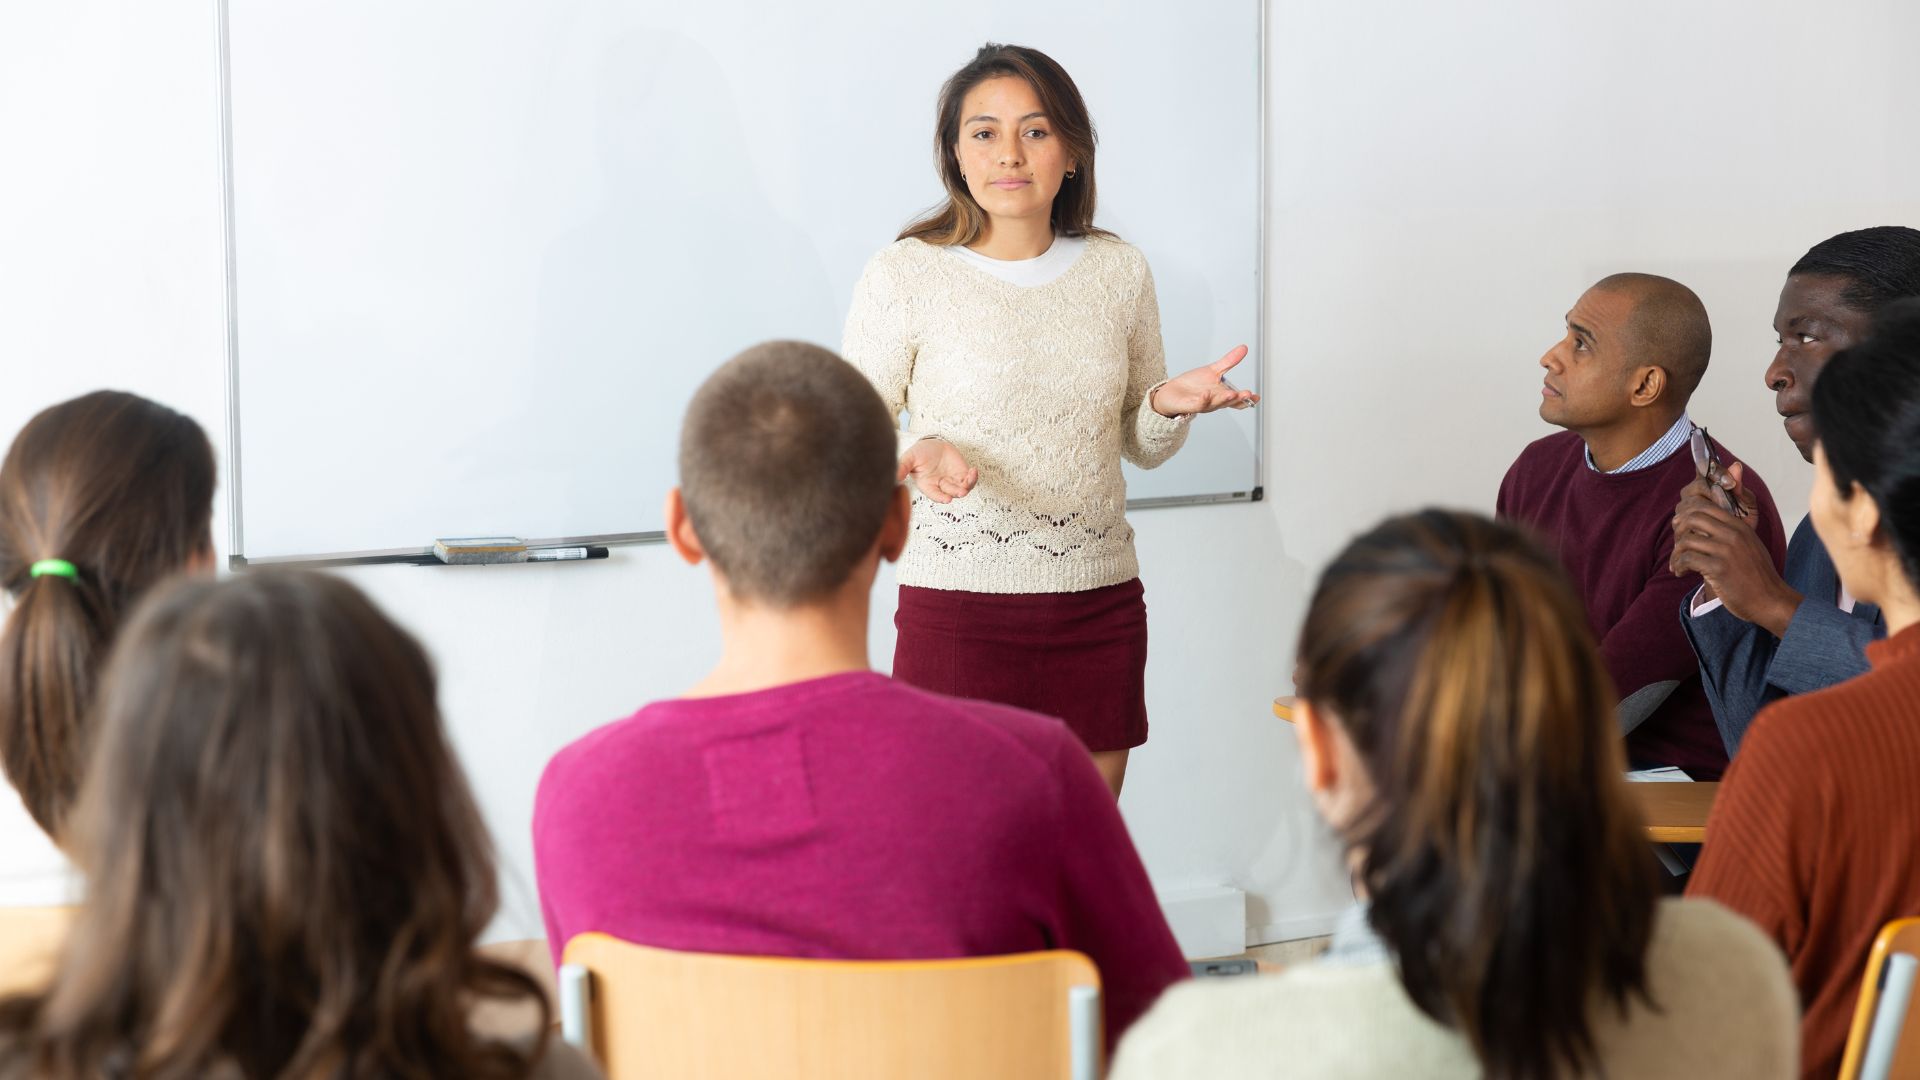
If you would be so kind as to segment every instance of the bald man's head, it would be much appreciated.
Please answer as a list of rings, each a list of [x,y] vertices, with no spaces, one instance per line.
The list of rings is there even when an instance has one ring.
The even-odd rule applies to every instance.
[[[1631,307],[1621,334],[1625,361],[1631,367],[1656,366],[1667,372],[1669,386],[1666,395],[1678,407],[1683,409],[1707,371],[1713,341],[1708,315],[1698,296],[1689,287],[1666,277],[1641,273],[1621,273],[1608,276],[1593,286],[1594,291],[1606,292],[1626,299]]]
[[[1649,274],[1625,273],[1607,277],[1584,292],[1566,316],[1566,334],[1539,361],[1546,372],[1540,409],[1542,419],[1572,431],[1589,433],[1631,425],[1670,425],[1682,412],[1705,372],[1711,348],[1711,333],[1705,309],[1691,289],[1669,279]]]

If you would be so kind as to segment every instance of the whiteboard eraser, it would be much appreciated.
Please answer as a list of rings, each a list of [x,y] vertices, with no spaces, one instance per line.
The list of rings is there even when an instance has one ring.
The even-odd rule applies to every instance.
[[[457,565],[514,563],[527,561],[528,549],[524,541],[511,537],[474,537],[470,538],[445,538],[436,540],[432,552],[443,563]]]

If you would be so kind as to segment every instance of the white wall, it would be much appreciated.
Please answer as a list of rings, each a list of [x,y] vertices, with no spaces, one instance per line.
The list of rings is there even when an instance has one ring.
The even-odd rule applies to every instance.
[[[1389,511],[1431,502],[1485,508],[1508,460],[1544,428],[1534,416],[1539,354],[1559,335],[1561,315],[1587,283],[1617,269],[1667,272],[1696,287],[1714,316],[1720,342],[1693,412],[1772,482],[1790,519],[1804,510],[1806,473],[1773,420],[1759,374],[1772,350],[1769,317],[1783,271],[1811,243],[1845,227],[1920,221],[1912,179],[1920,173],[1920,75],[1900,54],[1920,33],[1920,12],[1898,0],[1858,0],[1822,6],[1727,2],[1549,5],[1284,2],[1270,11],[1268,502],[1136,514],[1154,643],[1148,683],[1155,738],[1136,758],[1123,806],[1151,871],[1164,888],[1225,883],[1247,889],[1252,938],[1319,932],[1347,894],[1330,846],[1300,792],[1289,732],[1267,714],[1268,699],[1287,690],[1291,647],[1312,575],[1351,533]],[[224,444],[222,280],[212,5],[120,2],[0,6],[0,438],[45,404],[106,384],[134,389],[192,412]],[[655,547],[592,566],[449,569],[370,567],[347,572],[428,643],[441,665],[445,711],[506,860],[509,900],[494,936],[537,933],[526,825],[537,771],[551,751],[595,725],[687,684],[716,653],[715,626],[703,578]],[[1207,148],[1168,138],[1169,167],[1203,167]],[[891,655],[890,603],[875,613],[875,658]]]

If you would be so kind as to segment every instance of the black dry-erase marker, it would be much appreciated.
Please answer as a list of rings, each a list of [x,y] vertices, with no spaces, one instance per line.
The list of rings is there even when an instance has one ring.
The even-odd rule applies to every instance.
[[[609,556],[609,549],[603,546],[570,546],[566,547],[540,548],[528,549],[525,559],[530,562],[555,561],[571,561],[606,558]]]

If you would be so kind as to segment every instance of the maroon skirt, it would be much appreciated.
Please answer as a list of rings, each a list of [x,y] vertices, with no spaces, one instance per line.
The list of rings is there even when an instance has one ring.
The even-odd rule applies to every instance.
[[[1144,744],[1149,733],[1143,688],[1147,649],[1147,620],[1143,586],[1136,579],[1116,585],[1072,593],[995,594],[901,586],[895,623],[898,631],[892,676],[916,687],[941,694],[1008,704],[1064,720],[1091,751],[1119,751]]]

